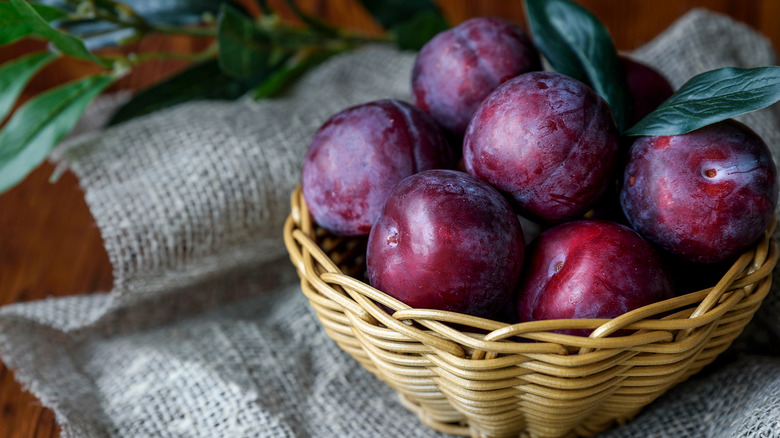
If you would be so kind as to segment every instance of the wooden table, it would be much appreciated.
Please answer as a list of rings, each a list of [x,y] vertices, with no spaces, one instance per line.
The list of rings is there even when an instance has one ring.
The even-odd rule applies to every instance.
[[[112,270],[98,230],[87,206],[77,180],[72,174],[67,173],[56,183],[48,182],[54,166],[46,162],[18,186],[0,196],[0,305],[67,295],[110,291],[112,284]],[[580,0],[583,4],[596,14],[611,31],[619,49],[630,50],[645,43],[693,7],[704,7],[727,14],[754,27],[768,36],[776,47],[780,47],[780,27],[776,26],[780,11],[780,2],[771,0]],[[0,438],[58,437],[59,433],[53,413],[15,381],[13,372],[0,363]],[[492,0],[488,1],[443,0],[438,2],[451,23],[456,24],[470,17],[482,15],[495,15],[520,24],[524,23],[521,1]],[[303,9],[334,23],[369,32],[378,32],[378,27],[354,0],[300,0]],[[64,60],[48,68],[30,84],[28,94],[77,77],[89,69],[85,64],[71,60]],[[116,88],[140,89],[183,67],[181,62],[155,62],[144,66],[118,84]],[[177,50],[196,49],[204,43],[179,38],[169,39],[151,38],[140,43],[136,50],[153,50],[161,48]],[[0,48],[0,63],[39,46],[32,42],[23,42],[10,47]]]

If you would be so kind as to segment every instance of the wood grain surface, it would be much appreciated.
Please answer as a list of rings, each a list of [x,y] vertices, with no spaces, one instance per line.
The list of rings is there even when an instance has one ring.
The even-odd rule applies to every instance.
[[[0,196],[0,305],[68,295],[110,291],[113,279],[111,268],[99,231],[84,200],[83,193],[75,176],[67,172],[55,183],[48,182],[54,166],[46,162],[19,185]],[[748,24],[766,35],[776,47],[780,47],[780,27],[776,24],[780,13],[780,0],[581,0],[580,2],[596,14],[610,30],[620,50],[630,50],[647,42],[690,9],[700,7],[723,13]],[[13,372],[0,362],[0,438],[43,438],[58,437],[60,432],[53,413],[15,381]],[[298,0],[303,9],[332,23],[375,34],[381,30],[355,0]],[[479,1],[461,0],[439,0],[439,4],[452,25],[475,16],[495,15],[525,26],[521,1],[493,0]],[[65,58],[52,64],[30,83],[25,96],[88,73],[91,67],[80,61]],[[112,88],[141,89],[186,66],[184,62],[156,61],[144,65]],[[202,39],[149,37],[131,49],[135,51],[168,50],[197,51],[209,42]],[[40,42],[25,41],[0,49],[0,63],[42,46]],[[282,1],[271,1],[280,10],[289,12]]]

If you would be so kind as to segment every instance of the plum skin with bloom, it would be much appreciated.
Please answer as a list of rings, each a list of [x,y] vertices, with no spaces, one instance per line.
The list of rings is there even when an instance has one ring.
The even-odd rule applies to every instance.
[[[524,238],[519,220],[509,204],[498,191],[486,183],[462,172],[451,170],[428,170],[406,178],[394,188],[387,200],[369,236],[367,252],[367,272],[370,285],[413,307],[446,310],[484,317],[489,317],[498,311],[512,296],[522,269],[524,254]]]
[[[633,144],[625,171],[620,198],[622,208],[631,226],[646,238],[681,259],[699,263],[715,263],[727,260],[739,254],[761,236],[773,217],[778,199],[777,171],[770,152],[763,140],[745,125],[732,120],[726,120],[682,135],[641,137]]]
[[[542,68],[539,54],[530,40],[520,28],[496,17],[478,17],[466,21],[453,28],[438,34],[422,48],[415,62],[412,73],[413,103],[428,113],[446,130],[457,138],[462,136],[470,119],[480,102],[501,83],[520,74]]]
[[[348,108],[330,117],[317,131],[304,158],[302,170],[302,191],[313,219],[322,227],[336,234],[351,236],[363,236],[368,234],[389,191],[402,179],[419,171],[435,168],[449,168],[455,166],[455,154],[441,130],[429,116],[417,108],[405,102],[390,99],[371,102]]]
[[[521,214],[546,222],[558,222],[573,219],[586,212],[605,190],[612,179],[618,153],[618,131],[614,117],[607,103],[589,87],[565,75],[551,72],[532,72],[521,75],[502,84],[481,104],[470,123],[464,139],[463,158],[467,172],[485,180],[513,198]]]
[[[613,318],[634,309],[673,297],[673,290],[671,280],[658,255],[650,244],[637,233],[626,226],[604,220],[577,220],[558,225],[542,233],[528,250],[526,267],[518,289],[517,315],[520,322],[555,319],[590,318]],[[588,337],[590,329],[565,329],[557,332]]]

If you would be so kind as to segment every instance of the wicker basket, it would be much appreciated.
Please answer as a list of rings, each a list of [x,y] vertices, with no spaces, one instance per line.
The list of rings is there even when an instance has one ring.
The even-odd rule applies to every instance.
[[[289,255],[300,276],[302,288],[330,337],[372,373],[398,391],[403,404],[417,415],[423,423],[444,433],[476,437],[564,437],[595,434],[617,423],[627,422],[655,398],[712,362],[740,334],[770,290],[773,268],[777,260],[776,244],[770,235],[775,222],[753,249],[744,253],[714,287],[647,306],[612,319],[550,320],[511,325],[446,311],[413,309],[356,278],[364,275],[365,239],[332,237],[313,223],[299,188],[292,194],[292,212],[285,225],[284,236]],[[552,330],[568,328],[596,329],[590,337],[556,334]],[[621,328],[634,329],[631,335],[606,337]],[[396,312],[390,316],[385,309],[390,308]]]

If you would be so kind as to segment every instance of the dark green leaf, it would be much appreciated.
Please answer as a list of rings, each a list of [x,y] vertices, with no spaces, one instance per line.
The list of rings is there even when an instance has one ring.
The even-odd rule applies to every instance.
[[[0,133],[0,193],[5,191],[22,180],[26,175],[44,161],[54,147],[73,127],[79,119],[89,103],[115,79],[107,74],[89,77],[51,89],[33,98],[17,110]]]
[[[53,27],[29,4],[22,0],[11,0],[11,3],[15,8],[18,18],[22,19],[26,26],[30,26],[32,31],[30,35],[41,37],[49,41],[63,53],[82,59],[94,62],[104,67],[110,67],[109,63],[97,57],[87,49],[81,40],[71,35],[61,32]]]
[[[586,72],[574,49],[568,43],[554,23],[552,18],[543,1],[526,0],[525,4],[529,29],[536,45],[553,67],[557,71],[585,83],[590,83]]]
[[[65,12],[58,8],[39,3],[29,2],[30,6],[47,22],[51,22],[64,17],[66,14]]]
[[[525,0],[529,27],[535,43],[556,71],[572,77],[589,85],[610,105],[620,129],[625,129],[629,112],[630,100],[626,82],[614,43],[608,31],[595,15],[583,7],[569,0]]]
[[[286,60],[289,54],[281,51],[279,47],[274,45],[270,34],[255,26],[253,21],[234,8],[228,5],[223,5],[218,24],[219,65],[226,74],[243,79],[257,79],[265,77]]]
[[[393,37],[400,49],[418,50],[429,40],[438,33],[449,28],[448,23],[435,3],[429,0],[361,0],[361,3],[369,12]]]
[[[683,134],[708,125],[742,114],[763,108],[780,101],[780,66],[741,69],[730,67],[713,70],[698,75],[692,78],[659,107],[626,132],[630,136],[652,135],[654,136]]]
[[[44,52],[37,52],[8,62],[0,66],[0,121],[4,120],[8,114],[30,78],[45,65],[57,56],[53,54]]]
[[[408,20],[392,26],[389,31],[400,49],[407,50],[419,50],[432,38],[449,27],[447,22],[441,14],[435,11],[425,10],[418,13]]]
[[[306,56],[292,58],[283,66],[272,74],[263,82],[253,90],[253,97],[258,100],[275,96],[291,83],[311,68],[321,63],[336,54],[342,52],[342,50],[326,50],[317,52]]]
[[[3,1],[0,5],[0,45],[8,44],[33,33],[35,28],[33,24],[24,19],[13,4]],[[45,22],[50,22],[63,17],[66,13],[56,8],[30,2],[29,6],[33,8]]]
[[[427,11],[441,15],[440,11],[434,2],[430,0],[360,0],[360,2],[377,21],[384,28],[388,30],[397,25],[408,21],[413,17],[422,12]]]
[[[137,94],[113,115],[108,125],[114,125],[151,112],[192,100],[220,99],[229,100],[235,99],[245,94],[254,84],[250,82],[230,77],[221,71],[216,60],[202,63],[189,68],[178,74]]]

